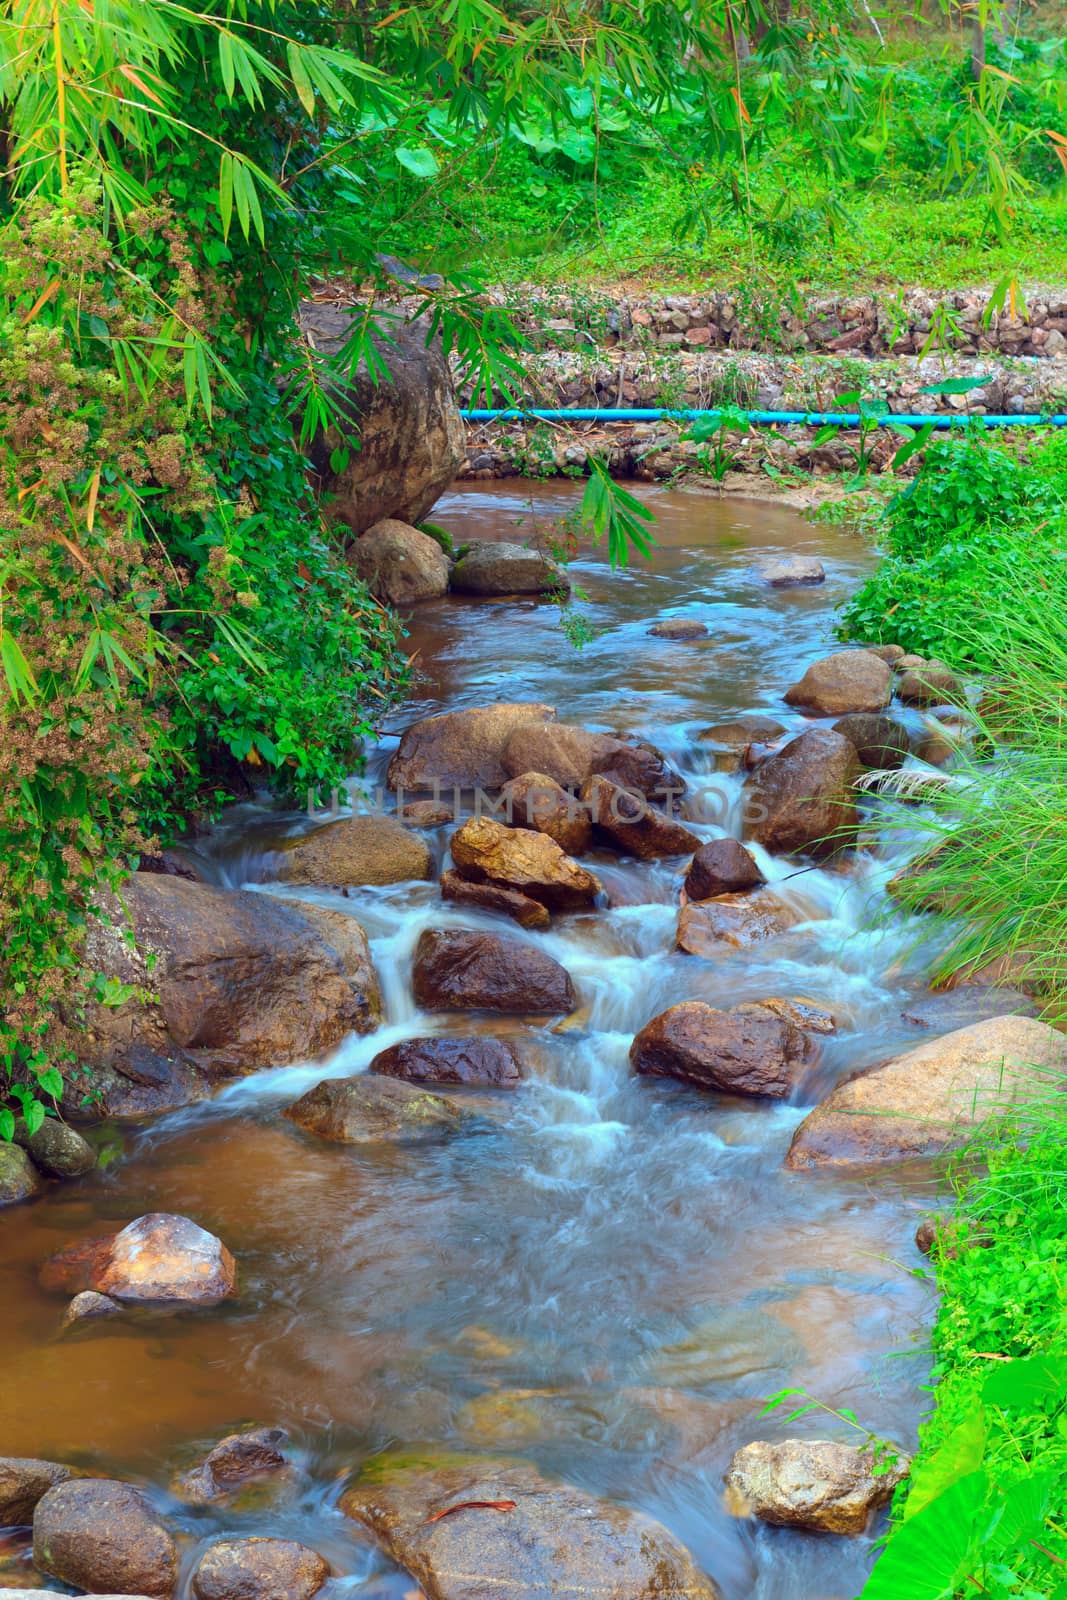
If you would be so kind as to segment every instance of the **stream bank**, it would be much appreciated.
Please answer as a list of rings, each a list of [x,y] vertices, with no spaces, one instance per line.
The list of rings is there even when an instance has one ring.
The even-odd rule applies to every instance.
[[[2,1211],[4,1297],[10,1308],[7,1451],[54,1458],[143,1484],[179,1538],[183,1587],[200,1555],[222,1536],[271,1535],[310,1545],[360,1600],[411,1593],[382,1540],[341,1514],[340,1491],[385,1449],[515,1457],[599,1500],[656,1519],[731,1599],[811,1600],[859,1590],[870,1559],[871,1535],[820,1538],[735,1517],[722,1494],[733,1453],[772,1427],[757,1416],[769,1392],[798,1384],[909,1449],[922,1402],[931,1290],[912,1275],[915,1228],[935,1197],[928,1169],[804,1172],[783,1165],[797,1127],[840,1078],[920,1044],[925,958],[889,911],[884,885],[909,848],[899,833],[845,858],[812,864],[751,847],[760,872],[795,914],[775,937],[697,957],[675,947],[683,857],[637,859],[596,842],[582,854],[609,903],[555,914],[549,931],[527,933],[489,912],[442,901],[436,882],[454,829],[446,822],[417,831],[433,863],[424,876],[337,891],[322,883],[278,884],[277,841],[307,835],[309,819],[245,807],[195,847],[187,863],[207,883],[285,906],[296,899],[363,925],[381,988],[384,1021],[369,1033],[350,1030],[326,1060],[258,1067],[206,1100],[145,1124],[106,1125],[91,1134],[114,1158],[76,1188],[53,1188],[26,1209]],[[683,823],[703,843],[738,833],[744,775],[705,729],[750,716],[775,719],[781,745],[814,725],[810,711],[784,704],[783,691],[832,648],[833,613],[873,560],[846,531],[808,525],[790,510],[653,490],[660,544],[651,563],[616,573],[584,549],[569,571],[588,594],[593,637],[577,656],[561,638],[551,605],[450,596],[417,607],[411,629],[425,681],[354,789],[384,793],[402,729],[425,718],[506,701],[554,706],[560,722],[653,743],[688,786]],[[475,1113],[465,1129],[444,1142],[323,1144],[278,1114],[326,1078],[347,1078],[413,1036],[473,1037],[509,1044],[525,1072],[518,1089],[443,1092]],[[62,1302],[37,1277],[54,1252],[154,1212],[185,1214],[223,1241],[237,1261],[236,1289],[212,1311],[132,1312],[61,1333]],[[836,1019],[794,1092],[774,1101],[714,1093],[630,1070],[630,1044],[651,1019],[684,1000],[723,1010],[772,997],[800,998]],[[428,1010],[415,997],[411,962],[422,937],[433,930],[510,936],[558,961],[577,989],[577,1004],[562,1018]],[[189,1505],[170,1485],[219,1436],[250,1421],[286,1430],[292,1471],[242,1507]],[[529,538],[572,504],[568,484],[460,488],[434,514],[464,541]],[[825,582],[775,590],[761,573],[761,561],[817,557]],[[7,1577],[33,1583],[25,1535],[11,1536]],[[693,638],[650,637],[650,627],[689,622],[708,631]],[[928,713],[893,708],[917,737]]]

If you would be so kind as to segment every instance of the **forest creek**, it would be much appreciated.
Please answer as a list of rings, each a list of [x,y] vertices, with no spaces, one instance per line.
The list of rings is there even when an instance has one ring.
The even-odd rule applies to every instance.
[[[797,1127],[844,1077],[1013,1006],[980,988],[930,996],[928,951],[892,908],[884,886],[915,849],[906,829],[882,830],[867,798],[860,844],[820,862],[748,844],[778,918],[754,932],[677,949],[678,899],[693,850],[634,858],[597,835],[579,854],[600,885],[594,904],[554,911],[547,931],[441,896],[437,882],[462,817],[411,830],[431,846],[434,866],[424,879],[337,891],[324,883],[277,883],[277,840],[332,823],[326,799],[314,818],[243,804],[177,856],[204,884],[315,903],[363,925],[384,999],[381,1025],[347,1037],[323,1060],[255,1071],[151,1122],[86,1128],[103,1160],[92,1174],[0,1214],[7,1378],[3,1449],[141,1486],[180,1546],[180,1594],[205,1550],[220,1538],[297,1540],[329,1563],[331,1592],[372,1600],[428,1594],[548,1594],[500,1566],[456,1590],[411,1558],[407,1572],[338,1500],[368,1461],[389,1449],[409,1468],[476,1461],[522,1463],[578,1491],[592,1530],[561,1593],[826,1600],[859,1592],[881,1523],[863,1512],[859,1537],[803,1532],[737,1515],[722,1482],[735,1452],[751,1441],[790,1433],[849,1441],[836,1417],[788,1430],[759,1417],[768,1395],[795,1386],[912,1452],[935,1302],[914,1237],[939,1200],[929,1165],[785,1167]],[[550,602],[446,596],[414,607],[408,625],[421,676],[351,790],[396,808],[385,775],[402,731],[426,717],[500,703],[545,703],[560,722],[650,743],[685,786],[677,820],[701,842],[740,836],[744,773],[803,732],[839,721],[782,698],[812,663],[834,652],[834,612],[876,560],[848,528],[808,523],[793,509],[687,490],[641,487],[658,520],[653,557],[613,572],[602,551],[583,544],[569,572],[587,593],[592,639],[573,650]],[[363,1074],[381,1052],[420,1036],[504,1041],[520,1064],[518,1087],[427,1085],[466,1115],[446,1136],[331,1143],[280,1115],[321,1081]],[[237,1290],[215,1307],[139,1308],[62,1328],[65,1297],[37,1279],[49,1257],[154,1212],[185,1216],[223,1241],[237,1262]],[[725,1009],[772,999],[802,1003],[785,1027],[803,1057],[786,1090],[732,1095],[632,1069],[630,1044],[651,1019],[685,1001]],[[411,982],[416,943],[431,929],[482,931],[547,953],[569,973],[577,1000],[552,1017],[418,1007]],[[508,482],[456,486],[433,512],[458,541],[527,540],[574,502],[573,484]],[[189,1495],[179,1482],[224,1435],[266,1428],[276,1467],[217,1497]],[[662,1587],[639,1583],[605,1531],[620,1505],[663,1525]],[[502,1540],[512,1501],[483,1493],[419,1518],[439,1537]],[[887,711],[909,745],[943,762],[953,714],[893,702]],[[0,1583],[33,1584],[29,1531],[4,1535]],[[766,563],[817,557],[826,581],[774,587]],[[753,717],[779,725],[725,743],[706,729]],[[665,621],[706,625],[689,638],[649,634]],[[199,1574],[192,1592],[224,1595]]]

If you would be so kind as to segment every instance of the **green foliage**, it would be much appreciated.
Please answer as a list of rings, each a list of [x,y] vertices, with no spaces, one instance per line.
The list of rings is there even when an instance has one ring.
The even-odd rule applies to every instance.
[[[1067,1499],[1067,1241],[1063,1226],[1067,1164],[1067,1122],[1054,1085],[1048,1098],[1000,1122],[968,1151],[959,1171],[954,1219],[944,1227],[934,1251],[941,1302],[934,1334],[935,1411],[924,1426],[903,1505],[863,1592],[863,1600],[953,1600],[988,1594],[1002,1600],[1044,1600],[1061,1594],[1067,1539],[1061,1515]]]
[[[886,507],[881,524],[885,555],[878,569],[845,606],[839,631],[845,639],[900,643],[905,649],[957,665],[989,669],[997,665],[997,647],[990,632],[974,625],[1000,589],[1017,587],[1019,574],[1031,571],[1030,550],[1047,551],[1052,562],[1056,533],[1065,500],[1050,456],[1050,471],[1039,473],[976,433],[929,443],[921,471]]]
[[[701,447],[711,446],[710,450],[702,447],[698,452],[697,459],[703,470],[707,471],[715,482],[721,483],[733,464],[735,459],[727,442],[730,434],[744,435],[748,431],[749,421],[746,413],[734,406],[724,406],[721,410],[709,412],[695,421],[683,438],[693,440]]]
[[[855,289],[857,280],[950,287],[984,281],[1057,278],[1067,269],[1063,176],[1063,40],[1019,37],[989,51],[988,66],[976,83],[955,30],[890,24],[891,43],[885,50],[863,15],[819,4],[768,29],[758,7],[737,2],[732,14],[749,47],[736,72],[722,5],[706,7],[707,31],[698,56],[678,56],[669,97],[620,92],[609,76],[551,99],[532,99],[512,122],[423,120],[418,133],[436,153],[438,171],[419,181],[397,163],[394,152],[415,137],[407,123],[384,118],[364,135],[380,181],[371,212],[388,248],[447,269],[459,266],[498,278],[567,282],[649,274],[658,280],[745,288],[758,270],[764,292],[803,277],[821,287]],[[997,6],[989,6],[989,38],[994,36]],[[941,336],[955,337],[947,319]]]

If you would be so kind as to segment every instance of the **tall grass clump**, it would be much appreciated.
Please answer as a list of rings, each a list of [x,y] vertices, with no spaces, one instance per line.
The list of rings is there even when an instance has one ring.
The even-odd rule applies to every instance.
[[[1010,568],[1001,567],[969,626],[998,667],[983,686],[975,711],[975,741],[956,768],[954,785],[924,816],[928,850],[896,884],[897,896],[907,908],[951,919],[952,933],[936,964],[935,980],[988,968],[995,981],[1007,978],[1037,990],[1049,1004],[1061,1007],[1067,995],[1067,557],[1036,549],[1015,551]],[[961,626],[957,638],[966,650],[968,633]]]

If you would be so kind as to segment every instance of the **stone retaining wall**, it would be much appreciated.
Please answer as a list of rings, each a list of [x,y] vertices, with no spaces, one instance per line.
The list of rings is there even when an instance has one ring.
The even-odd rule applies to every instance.
[[[598,289],[548,293],[535,287],[493,292],[492,300],[510,307],[522,327],[543,347],[570,347],[582,343],[689,350],[724,348],[774,351],[849,352],[868,356],[917,354],[928,348],[971,354],[986,351],[1043,358],[1067,355],[1067,289],[1035,290],[1013,317],[1007,309],[989,312],[990,291],[984,289],[934,293],[919,289],[806,297],[794,292],[771,299],[741,290],[681,294],[671,293],[615,296]]]

